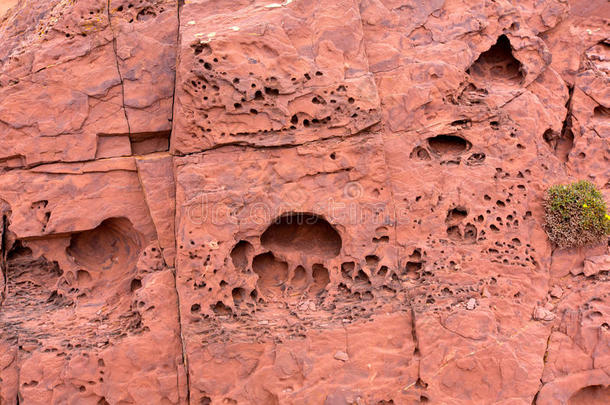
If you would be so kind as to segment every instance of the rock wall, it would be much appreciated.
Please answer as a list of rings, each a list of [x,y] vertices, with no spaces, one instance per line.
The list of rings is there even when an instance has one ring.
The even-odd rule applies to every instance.
[[[605,0],[484,1],[456,0],[284,0],[29,0],[0,5],[0,404],[436,404],[605,404],[610,402],[610,244],[567,250],[552,249],[544,232],[542,199],[548,186],[581,178],[594,182],[610,202],[610,7]]]

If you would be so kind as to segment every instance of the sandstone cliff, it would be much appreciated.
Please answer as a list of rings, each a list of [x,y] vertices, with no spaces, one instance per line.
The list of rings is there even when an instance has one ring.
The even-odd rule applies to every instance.
[[[0,10],[0,404],[328,404],[610,404],[610,249],[608,243],[585,249],[553,249],[544,232],[542,199],[549,185],[584,178],[596,184],[610,202],[610,4],[603,0],[284,0],[10,0]]]

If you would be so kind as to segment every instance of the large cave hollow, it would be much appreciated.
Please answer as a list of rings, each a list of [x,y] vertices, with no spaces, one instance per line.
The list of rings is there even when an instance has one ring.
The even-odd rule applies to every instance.
[[[265,230],[260,239],[263,246],[271,251],[283,255],[288,256],[295,253],[305,253],[313,257],[321,259],[328,259],[338,256],[341,250],[342,244],[342,240],[338,232],[330,223],[320,216],[309,213],[289,213],[279,217]]]
[[[65,251],[74,259],[75,263],[82,267],[84,271],[95,273],[111,271],[123,271],[131,269],[136,264],[142,245],[141,237],[127,218],[120,217],[106,219],[93,229],[76,233],[72,235],[69,245]]]
[[[513,56],[510,41],[506,35],[500,35],[495,44],[490,47],[490,49],[482,53],[479,57],[470,67],[467,71],[473,78],[486,81],[499,81],[508,82],[516,84],[521,83],[524,77],[522,64]]]

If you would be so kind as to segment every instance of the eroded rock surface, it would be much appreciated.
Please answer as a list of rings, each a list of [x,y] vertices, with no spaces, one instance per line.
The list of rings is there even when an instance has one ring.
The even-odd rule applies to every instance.
[[[606,1],[547,0],[514,2],[370,0],[30,0],[0,6],[0,404],[493,404],[605,404],[610,402],[610,340],[609,243],[582,249],[553,249],[543,230],[543,196],[549,185],[585,178],[595,183],[610,202],[610,8]]]

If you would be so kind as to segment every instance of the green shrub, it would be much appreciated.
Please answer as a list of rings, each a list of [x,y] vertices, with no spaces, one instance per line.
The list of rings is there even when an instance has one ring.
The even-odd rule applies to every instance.
[[[610,234],[610,220],[602,194],[597,189],[591,182],[583,180],[567,185],[555,185],[548,189],[545,202],[546,220],[545,229],[552,243],[561,248],[594,245],[605,241],[606,235]]]

